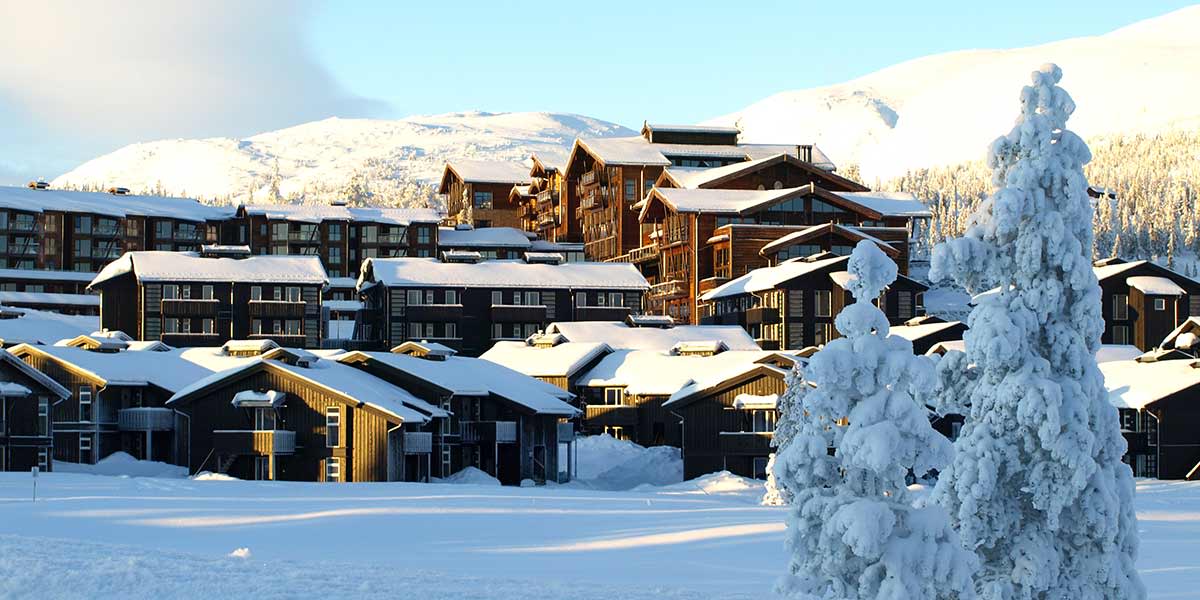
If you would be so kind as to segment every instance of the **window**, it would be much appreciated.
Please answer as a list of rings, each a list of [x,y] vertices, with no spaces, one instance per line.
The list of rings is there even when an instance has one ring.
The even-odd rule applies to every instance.
[[[293,336],[297,336],[301,335],[301,321],[297,319],[289,319],[285,321],[285,335]]]
[[[541,297],[542,304],[544,304],[546,308],[546,319],[552,319],[556,318],[556,307],[555,292],[542,292]]]
[[[168,221],[156,221],[154,230],[156,239],[169,239],[173,237],[172,223]]]
[[[259,319],[253,319],[251,323],[251,334],[263,334],[262,325],[262,321]]]
[[[92,231],[92,221],[90,216],[76,216],[74,219],[74,232],[78,234],[85,234],[90,235]]]
[[[523,337],[527,339],[532,336],[537,332],[539,328],[538,324],[534,323],[527,323],[523,325]]]
[[[1120,294],[1113,294],[1113,308],[1112,317],[1116,320],[1128,320],[1128,295]]]
[[[329,241],[340,241],[342,238],[342,225],[339,223],[331,223],[327,225],[327,233]]]
[[[520,339],[522,336],[522,326],[518,323],[513,323],[512,326],[512,338],[516,339]]]
[[[192,289],[190,285],[185,285],[180,287],[180,291],[183,299],[192,299]]]
[[[340,446],[340,429],[341,411],[340,407],[327,407],[325,412],[326,430],[326,447],[331,448],[336,448]]]
[[[504,304],[503,292],[495,290],[491,292],[491,304],[494,306],[499,306]]]
[[[273,479],[270,466],[271,466],[271,457],[267,456],[256,456],[254,459],[254,480],[259,481],[268,481]]]
[[[364,243],[377,243],[378,239],[378,226],[374,225],[365,225],[360,228],[361,238]]]
[[[912,317],[912,296],[911,292],[905,291],[899,291],[897,294],[897,316],[901,319],[908,319]]]
[[[444,337],[452,339],[457,338],[457,323],[450,322],[445,324],[445,335]]]
[[[435,336],[434,327],[434,323],[425,323],[425,337],[429,338],[433,338]]]
[[[431,227],[423,227],[425,226],[417,228],[418,239],[417,243],[423,245],[431,243]]]
[[[587,307],[587,298],[585,292],[576,292],[576,307]]]
[[[528,291],[524,293],[524,304],[528,306],[535,306],[540,305],[540,294],[535,291]]]
[[[334,265],[341,264],[342,262],[341,248],[337,247],[330,247],[328,250],[328,263]]]
[[[435,303],[434,294],[434,290],[425,290],[424,295],[425,304],[431,305]]]
[[[281,301],[283,298],[282,293],[283,295],[283,289],[275,285],[272,289],[272,299],[275,301]]]
[[[1117,325],[1112,327],[1112,344],[1130,344],[1129,333],[1129,326]]]
[[[456,290],[446,290],[445,295],[445,304],[452,305],[458,304],[457,294]]]
[[[250,299],[253,301],[262,301],[262,286],[252,286],[250,290]]]
[[[93,463],[92,450],[92,439],[91,435],[80,435],[79,440],[79,462],[83,464],[89,464]]]
[[[256,407],[254,416],[255,420],[255,424],[254,429],[261,431],[268,431],[276,429],[276,416],[275,409],[270,407]]]
[[[618,292],[610,292],[608,296],[609,296],[609,305],[614,307],[618,307],[623,306],[624,303],[622,294]]]
[[[626,200],[632,200],[636,198],[637,194],[636,188],[637,184],[636,180],[632,179],[625,179],[624,184],[624,196]]]
[[[163,321],[163,333],[170,334],[178,333],[180,330],[179,318],[165,318]]]
[[[814,327],[814,345],[819,346],[824,345],[832,339],[832,334],[831,325],[828,323],[817,323]]]
[[[289,229],[288,223],[273,223],[269,226],[271,231],[270,238],[273,241],[287,241],[288,237]]]
[[[827,290],[815,290],[815,301],[816,305],[815,310],[815,316],[820,317],[831,317],[831,291]]]
[[[512,294],[512,305],[520,305],[522,302],[522,294],[518,291],[514,291]]]
[[[74,255],[77,257],[90,257],[92,254],[92,243],[90,239],[76,239],[74,242]]]
[[[492,326],[492,339],[502,339],[503,335],[502,324],[498,323],[494,323]]]
[[[50,404],[49,399],[40,396],[38,402],[37,425],[37,434],[44,437],[49,435],[49,416]]]
[[[604,292],[596,293],[595,299],[596,297],[596,306],[602,307],[606,305],[606,298]]]
[[[341,477],[340,469],[341,463],[341,459],[338,457],[331,457],[326,459],[325,468],[325,480],[328,482],[341,482]]]
[[[1158,299],[1154,299],[1154,310],[1158,311],[1162,311],[1166,309],[1166,300],[1161,298],[1156,298]]]
[[[406,295],[408,305],[421,305],[423,296],[421,290],[407,290]]]
[[[201,289],[201,299],[206,300],[214,300],[214,287],[211,285],[203,285]]]
[[[202,333],[209,335],[215,334],[215,324],[214,319],[202,319]]]
[[[192,327],[192,321],[190,318],[180,319],[181,329],[181,333],[191,333]]]
[[[422,337],[423,331],[423,326],[421,323],[411,322],[409,325],[409,332],[408,337],[411,339],[418,339]]]
[[[48,454],[46,448],[39,448],[37,455],[37,462],[39,471],[45,472],[48,468]]]
[[[654,185],[654,180],[648,179],[644,181],[643,188],[643,196],[651,191]]]
[[[179,297],[179,286],[175,285],[164,285],[162,288],[162,298],[165,300],[170,300],[175,299]]]
[[[773,410],[753,410],[751,413],[751,431],[757,433],[772,433],[775,429],[777,412]]]
[[[491,192],[481,191],[476,191],[473,195],[473,206],[477,209],[489,209],[493,208],[493,195]]]
[[[619,406],[624,404],[624,398],[625,392],[624,388],[604,388],[604,404],[611,406]]]
[[[297,303],[302,301],[301,291],[301,287],[287,287],[287,301],[290,302]]]
[[[279,320],[274,320],[272,323],[272,334],[278,335],[282,334],[283,323]]]

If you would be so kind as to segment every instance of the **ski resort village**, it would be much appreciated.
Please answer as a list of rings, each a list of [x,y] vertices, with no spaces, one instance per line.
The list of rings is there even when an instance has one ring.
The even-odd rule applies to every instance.
[[[702,56],[691,37],[723,16],[659,15],[678,39],[630,40],[640,59],[582,34],[515,55],[530,91],[497,83],[491,51],[474,39],[554,27],[503,13],[463,14],[462,45],[431,61],[450,91],[383,88],[390,67],[345,34],[381,31],[361,6],[253,5],[129,7],[115,0],[90,6],[0,7],[0,21],[64,24],[52,43],[0,24],[0,43],[22,67],[0,66],[0,317],[0,598],[243,598],[989,600],[1200,599],[1200,109],[1200,5],[1166,13],[1128,5],[1105,17],[1006,38],[1037,13],[996,17],[981,45],[1012,49],[947,52],[910,40],[901,53],[838,58],[848,40],[822,31],[802,54],[746,31],[728,35],[737,64],[716,57],[709,81],[682,65],[646,70],[651,57]],[[475,111],[384,119],[381,106],[458,105],[572,103],[635,127],[572,113]],[[863,39],[910,25],[834,7],[811,8],[830,19],[864,20]],[[56,82],[138,72],[121,90]],[[215,98],[254,79],[273,89],[260,99]],[[414,30],[446,19],[445,7],[411,7]],[[928,13],[939,28],[975,30],[975,17]],[[790,72],[825,60],[845,84]],[[98,101],[81,121],[73,102],[128,93],[128,107]],[[622,101],[601,72],[642,80]],[[148,103],[136,95],[188,77],[187,96],[168,90]],[[731,101],[799,85],[731,113]],[[264,125],[287,126],[244,138],[213,137]],[[603,27],[571,7],[573,28]],[[769,72],[748,66],[772,55]]]

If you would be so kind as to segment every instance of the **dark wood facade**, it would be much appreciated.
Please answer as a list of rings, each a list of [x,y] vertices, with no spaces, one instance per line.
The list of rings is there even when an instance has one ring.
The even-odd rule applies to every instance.
[[[1200,283],[1171,270],[1148,261],[1127,262],[1109,259],[1095,268],[1100,283],[1102,308],[1105,323],[1102,344],[1130,344],[1147,351],[1159,346],[1165,337],[1191,316],[1200,316]],[[1129,283],[1130,278],[1162,278],[1177,286],[1176,293],[1162,294],[1147,293]]]
[[[521,228],[523,224],[524,205],[519,198],[511,198],[513,185],[528,185],[529,181],[525,177],[489,178],[474,178],[469,171],[456,167],[455,163],[447,163],[437,192],[444,197],[447,209],[447,221],[452,225],[465,223],[477,227],[503,226]]]
[[[62,402],[68,395],[67,390],[6,351],[0,349],[0,471],[29,471],[35,467],[42,471],[51,471],[53,466],[55,430],[51,413],[56,405]]]

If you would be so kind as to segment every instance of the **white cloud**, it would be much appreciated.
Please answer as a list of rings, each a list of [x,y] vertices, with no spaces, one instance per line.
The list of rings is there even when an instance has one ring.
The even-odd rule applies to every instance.
[[[9,138],[0,143],[0,172],[35,171],[85,159],[131,142],[174,137],[239,136],[330,116],[367,116],[387,112],[386,104],[346,93],[308,49],[304,32],[313,6],[297,2],[216,0],[197,3],[114,0],[107,2],[73,2],[56,0],[33,3],[0,2],[0,128]]]

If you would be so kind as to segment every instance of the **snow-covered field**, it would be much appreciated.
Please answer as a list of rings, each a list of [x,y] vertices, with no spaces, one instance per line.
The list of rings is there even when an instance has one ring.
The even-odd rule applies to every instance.
[[[0,598],[326,597],[489,598],[764,598],[785,563],[782,549],[783,509],[758,505],[761,485],[728,476],[620,492],[600,492],[577,486],[513,488],[468,484],[314,484],[119,477],[66,473],[43,474],[38,480],[38,502],[31,502],[31,476],[23,473],[1,473],[0,478]],[[1153,598],[1200,598],[1200,483],[1141,481],[1137,500],[1142,542],[1140,568]]]

